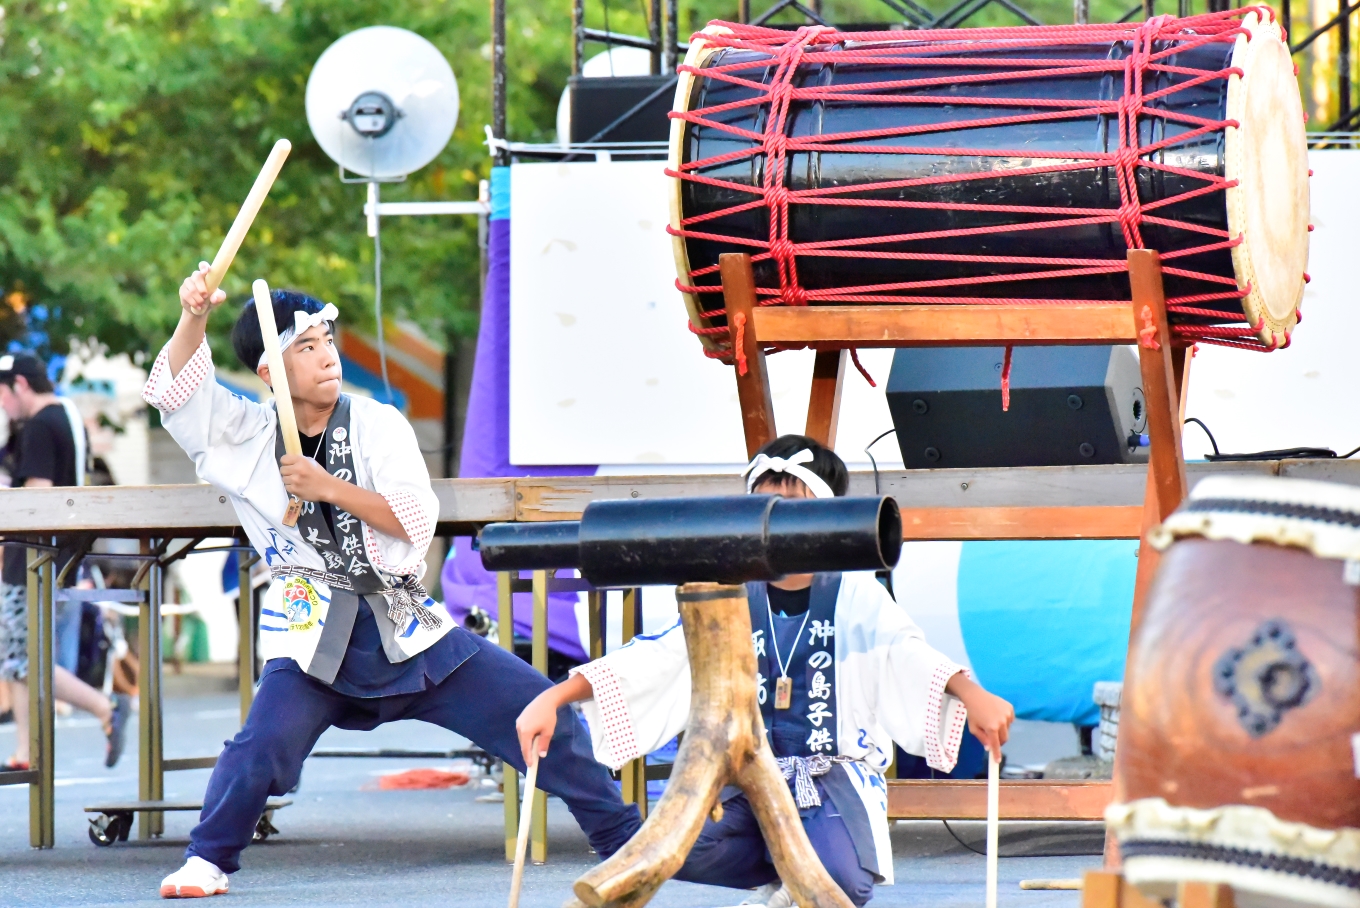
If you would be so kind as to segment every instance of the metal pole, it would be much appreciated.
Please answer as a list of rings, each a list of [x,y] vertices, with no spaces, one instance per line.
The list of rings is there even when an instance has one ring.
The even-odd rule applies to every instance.
[[[1339,108],[1337,120],[1344,119],[1351,109],[1351,40],[1350,15],[1345,13],[1348,0],[1338,0],[1342,13],[1338,23],[1339,40],[1338,61],[1338,90]]]
[[[661,31],[662,25],[661,0],[649,0],[649,39],[651,43],[651,74],[656,75],[661,74],[662,58],[662,36]]]
[[[1280,17],[1282,26],[1287,38],[1292,30],[1291,5],[1291,0],[1281,0],[1281,8]],[[1344,4],[1345,0],[1341,0]]]
[[[1074,0],[1073,7],[1075,24],[1085,25],[1089,23],[1089,0]]]
[[[584,60],[584,0],[573,0],[572,11],[573,42],[572,49],[572,75],[580,76]]]
[[[743,24],[750,23],[750,0],[739,0],[738,21]]]
[[[505,0],[492,0],[493,25],[492,46],[492,134],[495,139],[502,140],[506,139],[506,75],[505,64],[506,42]],[[493,165],[498,166],[506,166],[511,162],[508,150],[500,147],[493,149]]]
[[[678,43],[678,0],[665,0],[666,10],[666,35],[662,63],[663,71],[668,74],[674,73],[677,65]]]
[[[1190,16],[1191,0],[1178,0],[1178,17],[1185,18]]]

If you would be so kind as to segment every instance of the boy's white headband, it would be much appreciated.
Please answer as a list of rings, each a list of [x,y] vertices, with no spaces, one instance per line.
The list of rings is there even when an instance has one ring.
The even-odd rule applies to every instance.
[[[281,352],[286,349],[304,332],[326,321],[335,322],[338,318],[338,308],[332,303],[326,303],[322,310],[315,313],[308,313],[298,309],[294,313],[294,324],[286,329],[280,336],[279,340]],[[265,365],[267,361],[267,355],[262,352],[257,367]]]
[[[743,472],[746,479],[747,492],[750,493],[763,475],[770,473],[783,473],[800,479],[817,498],[834,498],[835,494],[826,481],[802,464],[810,463],[815,459],[812,449],[805,449],[787,458],[772,457],[758,453]]]

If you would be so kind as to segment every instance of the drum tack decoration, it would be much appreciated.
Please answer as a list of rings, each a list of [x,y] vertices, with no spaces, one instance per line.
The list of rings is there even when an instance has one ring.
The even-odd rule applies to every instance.
[[[670,234],[691,325],[709,356],[729,362],[744,359],[733,343],[721,292],[718,256],[726,252],[751,253],[759,306],[1078,303],[1129,300],[1126,251],[1151,247],[1161,253],[1173,343],[1206,342],[1265,351],[1288,345],[1307,278],[1308,186],[1304,117],[1289,51],[1270,8],[1253,7],[1181,19],[1161,15],[1141,24],[843,33],[823,26],[787,31],[717,22],[695,37],[682,67],[672,119],[669,175],[673,177]]]

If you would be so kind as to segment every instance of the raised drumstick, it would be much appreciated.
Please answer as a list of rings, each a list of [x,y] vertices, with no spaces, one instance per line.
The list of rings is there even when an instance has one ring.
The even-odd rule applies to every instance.
[[[531,747],[533,760],[527,768],[522,806],[520,812],[515,861],[513,869],[508,908],[518,908],[520,893],[528,842],[539,761],[537,746],[537,737]]]
[[[217,252],[205,279],[208,298],[219,287],[274,182],[291,150],[291,142],[285,138],[276,142]],[[194,309],[195,315],[202,315],[207,305],[202,309]]]
[[[288,454],[301,454],[302,450],[276,325],[269,286],[266,281],[260,279],[253,282],[252,289],[257,310],[270,378],[285,449]],[[294,527],[301,513],[301,500],[292,494],[282,521],[285,526]]]

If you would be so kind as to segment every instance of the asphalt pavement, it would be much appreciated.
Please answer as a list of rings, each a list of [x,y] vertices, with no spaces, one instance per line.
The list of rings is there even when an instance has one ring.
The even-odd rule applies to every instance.
[[[457,768],[443,760],[309,759],[294,804],[273,817],[279,834],[245,852],[242,870],[232,876],[228,906],[319,905],[334,908],[349,906],[501,906],[508,897],[510,870],[504,859],[502,804],[476,800],[496,790],[477,777],[465,788],[428,791],[383,791],[375,786],[380,775],[412,768]],[[137,797],[135,724],[130,730],[129,750],[114,770],[103,768],[103,736],[92,717],[78,716],[57,722],[56,848],[39,852],[28,848],[28,787],[0,788],[0,907],[125,906],[158,904],[159,879],[179,866],[196,813],[167,813],[164,838],[124,843],[98,848],[89,841],[85,805]],[[877,888],[873,908],[979,908],[984,902],[984,858],[956,840],[941,822],[896,823],[892,833],[897,885]],[[1079,892],[1019,890],[1021,879],[1076,877],[1097,864],[1103,833],[1097,824],[1007,823],[1002,825],[999,902],[1002,908],[1078,908]],[[570,896],[571,882],[596,860],[563,804],[549,800],[549,861],[526,870],[521,904],[526,908],[557,908]],[[218,694],[166,700],[166,757],[213,755],[238,726],[235,696]],[[456,749],[468,743],[444,729],[403,721],[369,732],[329,731],[318,748]],[[671,881],[650,903],[658,908],[714,908],[738,904],[748,893]],[[209,770],[167,774],[167,799],[201,798]],[[983,823],[951,823],[954,834],[980,852],[984,839]],[[0,754],[12,752],[13,724],[0,727]]]

